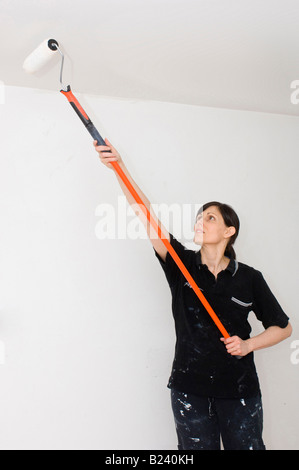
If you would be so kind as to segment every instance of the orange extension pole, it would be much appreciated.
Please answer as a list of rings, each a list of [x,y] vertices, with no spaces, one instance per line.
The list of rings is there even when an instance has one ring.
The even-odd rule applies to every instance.
[[[130,192],[145,214],[149,222],[154,229],[172,257],[175,262],[191,286],[201,302],[222,334],[225,339],[229,338],[230,336],[211,306],[199,288],[191,275],[179,257],[167,238],[166,238],[161,229],[151,215],[149,210],[147,208],[131,183],[117,162],[111,162],[111,164],[122,180]]]
[[[225,339],[229,338],[230,336],[211,306],[197,285],[193,278],[160,228],[154,219],[131,183],[117,162],[111,162],[113,167],[128,189],[146,216],[149,222],[156,232],[175,262],[182,273],[193,289],[195,293],[220,331]],[[73,94],[69,85],[66,91],[61,89],[61,93],[64,94],[75,111],[80,118],[91,135],[98,143],[98,145],[107,145],[99,133],[82,107],[75,96]]]

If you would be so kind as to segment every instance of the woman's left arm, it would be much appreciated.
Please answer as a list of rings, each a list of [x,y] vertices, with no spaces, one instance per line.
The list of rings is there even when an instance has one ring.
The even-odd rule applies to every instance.
[[[221,337],[221,341],[223,341],[226,346],[227,352],[233,356],[245,356],[250,353],[254,351],[273,346],[291,336],[292,332],[292,327],[289,322],[285,328],[281,328],[277,326],[271,326],[262,333],[254,337],[247,339],[248,340],[243,340],[237,336],[233,336],[226,339]]]

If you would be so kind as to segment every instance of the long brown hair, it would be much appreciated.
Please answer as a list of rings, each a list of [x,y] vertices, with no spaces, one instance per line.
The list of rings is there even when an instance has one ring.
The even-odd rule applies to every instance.
[[[231,236],[226,247],[224,255],[230,258],[236,259],[236,254],[233,246],[237,237],[238,237],[240,226],[240,221],[238,216],[232,207],[226,204],[215,201],[204,204],[198,211],[197,215],[201,213],[207,209],[212,206],[217,206],[224,220],[225,225],[228,227],[234,226],[236,230],[235,234]]]

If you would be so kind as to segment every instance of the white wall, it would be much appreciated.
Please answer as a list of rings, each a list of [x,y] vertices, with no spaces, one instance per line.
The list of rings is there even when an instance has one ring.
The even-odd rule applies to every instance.
[[[89,135],[61,94],[7,86],[5,104],[0,105],[1,140],[0,149],[1,228],[0,233],[0,342],[5,348],[5,362],[0,367],[0,449],[176,449],[176,439],[167,385],[174,350],[174,333],[168,285],[148,240],[99,240],[96,236],[96,208],[108,203],[117,208],[118,198],[122,194],[113,172],[100,164]],[[92,96],[79,96],[80,100],[98,127],[120,151],[132,175],[153,203],[200,203],[215,199],[230,203],[240,215],[241,233],[236,246],[239,260],[260,269],[291,319],[294,329],[293,337],[276,347],[255,353],[262,386],[265,412],[265,440],[269,449],[299,449],[298,410],[299,364],[291,363],[292,342],[299,339],[297,304],[298,259],[296,251],[298,227],[298,177],[299,119],[294,117],[196,107],[154,102],[132,102]],[[254,332],[261,328],[253,318]]]

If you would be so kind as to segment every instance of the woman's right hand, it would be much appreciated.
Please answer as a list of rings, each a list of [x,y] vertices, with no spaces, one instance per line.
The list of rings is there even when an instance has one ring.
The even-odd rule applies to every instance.
[[[111,169],[113,169],[113,165],[110,163],[115,161],[120,164],[122,161],[120,154],[117,151],[108,140],[107,137],[105,140],[106,146],[102,145],[98,146],[96,140],[93,142],[95,149],[99,154],[100,159],[102,163],[106,166]]]

